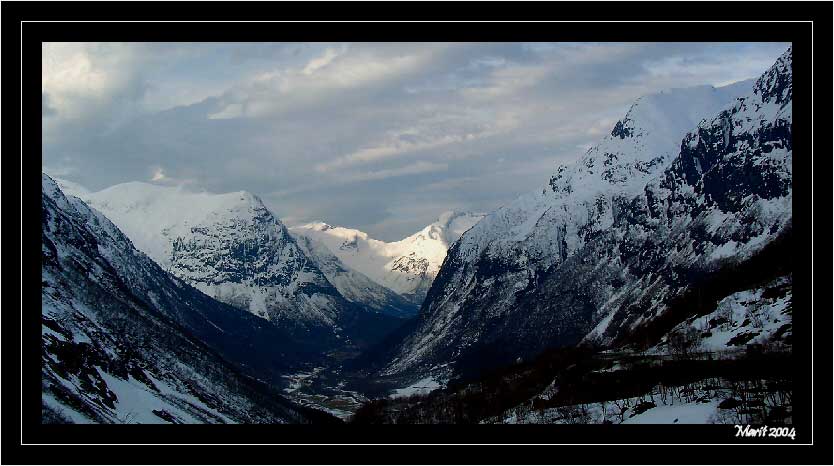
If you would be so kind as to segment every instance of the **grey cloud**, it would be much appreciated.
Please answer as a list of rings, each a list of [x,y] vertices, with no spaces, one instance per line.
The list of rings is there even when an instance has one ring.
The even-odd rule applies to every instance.
[[[42,117],[47,117],[55,115],[57,113],[56,110],[49,105],[49,95],[46,93],[42,93]]]
[[[44,89],[43,108],[54,110],[43,138],[44,165],[71,169],[70,179],[95,190],[130,180],[149,181],[158,169],[164,170],[166,183],[181,183],[215,192],[246,190],[257,192],[280,215],[295,222],[318,220],[359,228],[385,240],[398,239],[416,231],[448,208],[488,211],[544,184],[555,164],[576,158],[625,112],[635,97],[662,89],[751,77],[764,69],[788,44],[405,44],[134,44],[135,49],[102,46],[103,65],[118,63],[121,70],[103,94],[82,102],[91,110],[72,118],[53,105],[50,88]]]

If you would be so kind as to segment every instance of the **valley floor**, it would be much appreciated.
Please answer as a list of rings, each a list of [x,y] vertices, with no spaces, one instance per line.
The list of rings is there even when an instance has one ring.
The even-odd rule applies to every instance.
[[[283,389],[286,396],[293,401],[303,406],[318,409],[328,413],[347,421],[362,405],[368,401],[368,397],[356,391],[347,388],[347,381],[341,377],[340,370],[321,366],[301,371],[285,376],[288,386]]]
[[[444,383],[431,377],[425,377],[416,381],[406,378],[391,378],[387,379],[369,378],[363,373],[356,373],[346,370],[335,363],[330,367],[323,365],[309,368],[284,376],[286,385],[282,390],[287,398],[303,406],[324,411],[345,421],[349,421],[354,414],[366,404],[377,399],[388,399],[409,398],[413,396],[425,396],[438,389],[444,388]]]

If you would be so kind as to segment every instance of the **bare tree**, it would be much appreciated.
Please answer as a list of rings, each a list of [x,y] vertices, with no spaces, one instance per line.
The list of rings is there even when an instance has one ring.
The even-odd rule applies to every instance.
[[[687,326],[681,329],[678,329],[669,334],[667,342],[671,354],[678,359],[690,359],[702,349],[702,342],[700,332],[695,328]]]
[[[763,328],[763,322],[761,314],[758,311],[758,307],[752,306],[746,309],[745,315],[745,319],[749,320],[754,328]]]
[[[612,403],[616,409],[615,414],[619,417],[620,423],[624,422],[625,417],[625,413],[629,410],[630,406],[629,399],[620,399],[618,400],[613,400]]]

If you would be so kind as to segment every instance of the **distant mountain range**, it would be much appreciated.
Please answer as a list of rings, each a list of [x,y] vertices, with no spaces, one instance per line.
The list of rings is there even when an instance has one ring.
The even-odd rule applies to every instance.
[[[322,221],[298,226],[291,228],[294,233],[320,241],[344,264],[368,277],[375,282],[397,293],[419,307],[439,270],[445,258],[448,248],[466,231],[483,218],[485,214],[449,211],[440,215],[439,219],[413,235],[396,242],[386,242],[374,239],[364,232],[353,229],[328,225]]]
[[[94,193],[73,182],[57,179],[58,184],[105,214],[142,250],[165,269],[215,298],[273,321],[303,328],[339,327],[339,316],[345,306],[344,300],[377,313],[399,317],[410,317],[415,315],[451,244],[484,215],[450,211],[443,213],[437,221],[403,240],[388,243],[371,238],[364,232],[318,222],[294,227],[289,232],[256,195],[246,192],[216,194],[191,192],[178,188],[139,182],[123,183]]]

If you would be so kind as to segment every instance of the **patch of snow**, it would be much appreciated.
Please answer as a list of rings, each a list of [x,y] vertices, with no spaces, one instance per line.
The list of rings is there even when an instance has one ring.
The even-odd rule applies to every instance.
[[[426,377],[404,388],[396,389],[390,398],[395,398],[406,397],[414,395],[424,395],[443,387],[443,385],[432,377]]]
[[[714,417],[718,409],[719,400],[712,400],[705,403],[700,402],[688,403],[683,403],[672,405],[662,405],[649,409],[642,413],[626,419],[622,424],[709,424]]]

